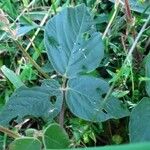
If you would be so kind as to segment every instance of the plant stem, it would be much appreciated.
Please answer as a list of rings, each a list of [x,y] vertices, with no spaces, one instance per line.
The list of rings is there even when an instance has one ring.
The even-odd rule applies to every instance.
[[[63,78],[62,91],[63,89],[63,102],[61,111],[59,115],[59,123],[62,128],[64,125],[64,121],[65,107],[65,94],[66,90],[65,92],[67,82],[67,78]]]
[[[13,138],[17,138],[22,137],[20,135],[12,131],[7,128],[0,126],[0,132],[2,132],[8,135],[8,136]]]
[[[6,144],[7,138],[7,134],[5,133],[3,137],[3,150],[6,150]]]
[[[24,56],[28,58],[30,62],[38,71],[39,72],[46,78],[49,79],[47,78],[51,78],[45,73],[44,73],[40,66],[36,63],[26,51],[18,41],[14,40],[15,44],[17,45],[24,55]]]
[[[40,31],[42,26],[43,26],[49,16],[49,15],[51,11],[51,6],[50,8],[44,17],[39,26],[40,26],[36,31],[30,41],[25,50],[28,51],[28,50],[32,44],[34,40]]]
[[[136,45],[138,42],[140,38],[145,30],[146,27],[150,20],[150,15],[149,15],[146,21],[142,27],[139,33],[134,42],[129,50],[128,55],[127,55],[125,60],[117,76],[119,76],[117,78],[112,84],[103,101],[102,106],[103,107],[104,107],[108,100],[108,98],[112,92],[113,88],[114,88],[115,84],[119,78],[121,74],[123,67],[130,61],[130,57],[131,57],[134,50],[136,46]]]
[[[11,24],[10,29],[12,28],[19,19],[30,7],[31,6],[35,3],[36,0],[32,0],[26,8],[24,9],[23,10],[17,17],[13,23]],[[6,32],[4,32],[0,37],[0,41],[3,39],[6,34]]]
[[[57,14],[55,2],[54,0],[51,0],[52,6],[53,9],[55,14]]]
[[[63,92],[63,102],[61,111],[59,115],[59,123],[62,128],[64,125],[64,120],[65,108],[64,95],[64,90]]]
[[[12,37],[12,39],[14,42],[22,52],[24,55],[24,56],[28,58],[30,62],[38,71],[39,72],[46,78],[49,79],[47,78],[51,78],[44,72],[43,71],[41,68],[32,58],[22,46],[15,38],[13,32],[9,27],[8,25],[7,28]]]
[[[129,1],[127,0],[125,0],[125,5],[126,19],[128,23],[131,23],[133,21],[131,13],[130,4],[129,6]]]
[[[120,2],[120,0],[116,0],[115,3],[114,8],[114,12],[105,30],[103,34],[102,39],[104,39],[105,38],[107,33],[108,33],[110,27],[118,11],[119,6]]]
[[[57,12],[56,11],[56,7],[58,3],[58,0],[54,2],[52,2],[52,5],[49,9],[47,13],[46,13],[39,26],[40,26],[36,31],[31,39],[29,44],[27,46],[25,50],[27,51],[29,49],[33,42],[36,37],[40,31],[41,30],[41,26],[42,28],[48,18],[52,9],[53,8],[55,15]],[[52,1],[53,1],[54,0],[52,0]]]
[[[131,47],[127,56],[124,63],[126,63],[129,59],[133,52],[135,48],[137,43],[142,35],[146,27],[150,20],[150,15],[149,15],[146,21],[142,27],[140,31],[133,44],[132,43],[132,47]]]

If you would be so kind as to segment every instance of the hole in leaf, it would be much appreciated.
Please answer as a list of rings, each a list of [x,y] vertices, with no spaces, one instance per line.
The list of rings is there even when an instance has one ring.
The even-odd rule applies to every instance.
[[[98,86],[96,89],[97,92],[100,92],[101,90]]]
[[[102,93],[102,98],[105,98],[106,94],[105,92],[103,95]]]
[[[14,126],[17,125],[16,119],[17,121],[18,116],[17,116],[13,118],[12,118],[9,123],[10,126]]]
[[[86,32],[82,34],[82,38],[87,41],[87,39],[88,41],[91,37],[90,33]]]
[[[87,67],[84,65],[82,65],[82,68],[83,70],[87,70]]]
[[[32,128],[36,129],[41,130],[43,125],[44,125],[44,121],[41,117],[37,118],[36,118],[32,116],[26,116],[24,119],[30,118],[27,120],[26,119],[26,123],[25,121],[23,125],[22,124],[22,129],[23,129],[27,128],[25,127]]]
[[[50,102],[53,104],[55,104],[57,97],[55,96],[51,96],[50,98]]]
[[[101,110],[106,114],[108,114],[106,110],[104,109]]]
[[[110,78],[111,76],[110,75],[107,71],[106,67],[99,67],[95,70],[97,70],[103,78]]]

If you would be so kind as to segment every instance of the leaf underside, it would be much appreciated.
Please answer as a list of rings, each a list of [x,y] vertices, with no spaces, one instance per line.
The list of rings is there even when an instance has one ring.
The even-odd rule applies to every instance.
[[[89,72],[97,68],[104,54],[103,46],[101,36],[100,38],[100,33],[96,32],[96,28],[92,19],[89,12],[84,4],[77,6],[74,8],[67,8],[65,9],[57,15],[50,19],[46,25],[45,30],[45,44],[49,58],[53,66],[57,72],[64,76],[68,78],[72,78],[77,76],[84,72],[84,73]]]

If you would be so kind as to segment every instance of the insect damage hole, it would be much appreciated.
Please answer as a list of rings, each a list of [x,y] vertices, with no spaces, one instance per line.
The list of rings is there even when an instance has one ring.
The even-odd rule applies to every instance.
[[[55,104],[57,98],[54,94],[53,96],[50,96],[50,102],[53,104]]]
[[[104,109],[102,109],[102,113],[103,112],[106,114],[108,114],[106,110]]]
[[[106,97],[106,93],[103,93],[102,96],[102,98],[105,98]]]
[[[86,32],[85,31],[82,35],[82,38],[86,41],[90,39],[91,37],[90,33]]]

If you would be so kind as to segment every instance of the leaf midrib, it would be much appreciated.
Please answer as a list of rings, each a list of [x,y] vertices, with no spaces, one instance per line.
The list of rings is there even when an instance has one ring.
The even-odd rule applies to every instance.
[[[75,47],[74,43],[73,46],[73,48],[72,48],[70,56],[66,67],[66,70],[63,76],[65,76],[66,78],[67,74],[67,73],[69,69],[71,58],[72,60],[73,51]],[[73,42],[76,43],[77,43],[81,30],[82,29],[83,21],[85,17],[85,11],[86,11],[84,7],[84,11],[82,19],[80,28],[75,41]],[[77,10],[76,9],[76,11],[77,11]]]

